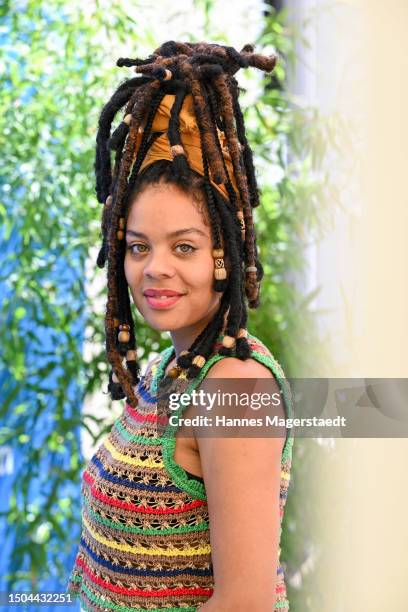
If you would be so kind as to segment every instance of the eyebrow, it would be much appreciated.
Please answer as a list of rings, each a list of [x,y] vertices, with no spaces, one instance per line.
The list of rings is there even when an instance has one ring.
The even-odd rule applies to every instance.
[[[166,237],[171,238],[175,237],[189,233],[197,233],[203,236],[207,236],[204,232],[197,228],[192,227],[180,229],[170,233],[166,234]],[[130,235],[141,238],[148,239],[148,237],[143,233],[139,232],[129,229],[126,230],[126,235]]]

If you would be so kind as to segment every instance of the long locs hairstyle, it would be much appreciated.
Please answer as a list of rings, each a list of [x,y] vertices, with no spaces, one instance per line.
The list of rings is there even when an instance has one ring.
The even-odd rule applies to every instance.
[[[196,377],[214,348],[220,333],[224,332],[222,344],[218,350],[218,354],[233,355],[245,361],[251,354],[247,338],[247,307],[256,308],[259,304],[259,290],[263,272],[258,256],[252,211],[259,203],[259,194],[254,169],[252,152],[247,140],[243,116],[239,102],[239,87],[234,75],[240,68],[254,67],[269,72],[275,67],[276,57],[256,54],[252,45],[245,45],[240,52],[231,47],[207,43],[187,43],[167,41],[146,59],[119,58],[117,66],[135,66],[135,72],[141,75],[127,80],[121,84],[100,113],[95,163],[97,199],[103,206],[101,229],[102,243],[96,264],[102,269],[107,261],[107,301],[105,323],[107,357],[112,367],[108,389],[113,399],[126,398],[131,407],[138,405],[134,389],[140,377],[135,330],[128,285],[124,273],[124,259],[126,247],[124,236],[129,203],[142,185],[162,180],[175,183],[187,192],[191,192],[194,172],[189,167],[180,136],[179,113],[186,95],[192,95],[197,125],[200,135],[203,170],[202,188],[210,222],[215,262],[227,256],[229,264],[226,279],[215,271],[214,290],[222,292],[219,310],[188,350],[181,353],[171,375],[183,374],[187,379]],[[161,133],[151,132],[154,116],[165,94],[175,95],[168,128],[168,137],[174,161],[163,160],[156,162],[140,173],[140,168],[151,145]],[[217,131],[223,131],[232,164],[237,193],[233,187]],[[111,129],[116,113],[124,108],[123,120],[111,134]],[[225,199],[210,181],[210,171],[213,182],[225,185],[229,197]],[[137,150],[137,133],[143,124],[143,136]]]

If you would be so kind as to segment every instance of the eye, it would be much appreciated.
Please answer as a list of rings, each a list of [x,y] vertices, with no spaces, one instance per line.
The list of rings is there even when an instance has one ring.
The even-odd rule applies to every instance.
[[[188,254],[192,253],[197,250],[196,248],[191,245],[186,243],[183,243],[176,246],[176,249],[179,248],[183,254]]]
[[[134,243],[126,246],[127,250],[136,255],[139,254],[146,252],[147,248],[148,248],[145,244],[139,243]],[[135,249],[136,247],[136,250],[132,250]]]

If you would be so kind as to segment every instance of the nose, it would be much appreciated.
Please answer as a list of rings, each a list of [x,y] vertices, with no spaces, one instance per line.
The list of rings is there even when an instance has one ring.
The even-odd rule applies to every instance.
[[[145,277],[153,279],[162,278],[169,278],[173,277],[175,273],[174,266],[172,266],[169,255],[165,250],[157,249],[152,249],[151,251],[145,260],[145,264],[143,272]]]

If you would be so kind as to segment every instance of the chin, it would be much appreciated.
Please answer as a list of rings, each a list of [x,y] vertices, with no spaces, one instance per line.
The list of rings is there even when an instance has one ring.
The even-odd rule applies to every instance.
[[[145,312],[138,310],[147,324],[157,331],[165,331],[169,332],[191,326],[197,321],[196,317],[192,318],[184,317],[179,314],[167,312],[151,313],[153,311]]]
[[[143,318],[149,326],[158,331],[173,331],[177,329],[191,325],[191,323],[187,321],[180,321],[180,317],[175,317],[169,313],[162,312],[158,314],[152,314],[152,312],[147,312],[139,311]]]

